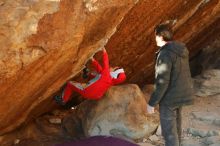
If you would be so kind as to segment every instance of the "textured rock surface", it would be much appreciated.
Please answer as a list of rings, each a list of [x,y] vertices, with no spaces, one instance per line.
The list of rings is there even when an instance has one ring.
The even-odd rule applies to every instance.
[[[185,140],[183,141],[181,146],[206,146],[206,145],[196,140]]]
[[[135,1],[131,0],[116,0],[110,1],[106,0],[102,1],[90,0],[83,1],[79,0],[74,1],[70,0],[54,1],[16,0],[18,1],[11,0],[7,1],[3,1],[0,6],[1,10],[1,28],[0,32],[2,48],[0,52],[1,63],[0,78],[1,76],[0,88],[0,97],[1,101],[0,106],[0,134],[4,133],[13,129],[25,121],[30,114],[29,119],[37,115],[45,112],[53,106],[50,96],[55,93],[64,82],[78,73],[89,58],[96,52],[98,48],[103,47],[107,40],[111,35],[125,14],[134,5]]]
[[[208,137],[204,139],[204,143],[208,145],[215,144],[215,143],[219,143],[220,145],[220,137],[218,136],[211,136],[213,137]]]
[[[201,97],[195,98],[195,102],[194,105],[187,106],[183,108],[183,138],[184,136],[183,144],[187,145],[187,143],[191,144],[192,145],[203,145],[205,146],[210,145],[209,144],[212,139],[212,143],[218,144],[218,139],[215,139],[215,137],[219,137],[220,131],[220,126],[216,124],[214,124],[214,121],[219,118],[220,104],[220,98],[216,96],[209,96],[207,97]]]
[[[9,133],[2,136],[0,136],[0,145],[3,146],[51,146],[55,144],[62,143],[69,140],[62,133],[62,132],[60,124],[56,123],[51,123],[50,120],[53,119],[61,119],[71,111],[66,112],[62,110],[56,110],[52,112],[43,116],[39,117],[21,128],[17,129],[14,131]]]
[[[90,100],[84,102],[77,108],[77,112],[73,114],[69,117],[65,118],[63,124],[65,128],[70,134],[73,133],[72,129],[78,129],[71,127],[81,125],[83,131],[86,136],[105,135],[121,136],[126,137],[132,139],[136,139],[143,138],[144,136],[148,136],[153,132],[154,132],[159,124],[159,118],[158,113],[153,115],[148,115],[146,111],[146,103],[144,95],[141,91],[137,85],[130,84],[124,85],[112,87],[102,99],[98,101],[88,101]],[[78,120],[82,124],[71,124]],[[70,120],[72,122],[67,122]]]
[[[193,115],[195,119],[205,122],[209,123],[210,124],[215,124],[220,126],[219,120],[220,122],[220,117],[219,113],[205,112],[193,112],[192,115]]]
[[[1,44],[0,56],[0,134],[10,131],[34,117],[45,112],[54,106],[51,100],[50,96],[56,93],[64,83],[66,81],[78,73],[86,62],[97,50],[105,44],[107,38],[110,37],[119,23],[117,30],[108,42],[106,46],[108,52],[109,52],[112,65],[119,65],[124,67],[128,76],[128,82],[143,84],[147,82],[152,82],[154,69],[154,53],[156,50],[153,31],[154,26],[160,22],[169,20],[174,22],[175,36],[178,39],[186,43],[191,52],[191,56],[195,56],[200,51],[201,46],[205,46],[220,34],[219,28],[220,26],[220,0],[188,0],[182,1],[170,0],[166,1],[162,0],[153,1],[141,0],[134,6],[135,0],[105,0],[101,1],[95,0],[78,0],[74,1],[70,0],[0,0],[0,46]],[[129,11],[132,6],[133,8]]]
[[[194,82],[195,94],[198,96],[202,96],[202,97],[206,96],[210,96],[220,94],[220,89],[219,91],[220,85],[220,70],[218,69],[210,69],[205,71],[200,75],[195,78]]]
[[[211,130],[207,129],[203,130],[205,129],[201,129],[189,128],[188,131],[188,133],[193,135],[195,137],[200,136],[198,137],[203,137],[218,136],[219,135],[219,131],[215,130]]]
[[[113,64],[118,64],[126,67],[126,71],[128,75],[128,81],[140,84],[144,84],[147,82],[152,82],[154,70],[154,65],[155,53],[157,49],[156,44],[155,46],[154,29],[155,25],[161,22],[168,21],[174,21],[175,38],[187,44],[187,46],[191,53],[189,54],[193,57],[205,46],[214,40],[220,35],[220,31],[218,31],[220,26],[220,0],[213,0],[209,1],[205,0],[188,0],[180,1],[170,0],[166,1],[160,0],[155,1],[141,0],[137,4],[126,16],[122,22],[118,30],[111,38],[107,46],[108,50],[115,53],[110,54],[110,58]],[[116,55],[120,53],[120,56]]]
[[[0,77],[1,81],[6,78],[13,76],[18,71],[29,64],[47,53],[41,48],[28,47],[25,42],[28,36],[37,32],[38,22],[45,14],[51,14],[59,10],[59,2],[55,0],[56,1],[39,0],[39,3],[35,0],[2,0],[0,7],[0,42],[1,46],[0,55]]]
[[[220,69],[220,35],[217,35],[213,40],[209,41],[207,39],[208,44],[205,48],[201,47],[202,48],[196,57],[193,58],[191,62],[191,70],[194,76],[198,75],[207,70],[214,69]],[[217,31],[220,28],[216,28]]]

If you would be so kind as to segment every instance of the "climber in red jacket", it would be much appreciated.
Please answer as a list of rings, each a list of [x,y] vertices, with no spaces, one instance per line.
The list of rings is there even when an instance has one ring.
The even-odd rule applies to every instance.
[[[67,84],[61,96],[59,96],[55,97],[55,100],[59,103],[63,105],[69,101],[71,96],[72,92],[77,92],[83,96],[84,98],[89,99],[97,100],[101,98],[108,89],[113,85],[115,85],[123,82],[126,78],[126,76],[123,69],[121,68],[116,68],[116,70],[112,70],[115,68],[110,68],[109,66],[109,62],[108,55],[105,49],[103,49],[103,68],[93,57],[92,60],[92,64],[94,67],[97,73],[96,75],[90,74],[89,76],[93,78],[87,83],[86,87],[83,87],[81,83],[71,82],[72,81],[67,82]]]

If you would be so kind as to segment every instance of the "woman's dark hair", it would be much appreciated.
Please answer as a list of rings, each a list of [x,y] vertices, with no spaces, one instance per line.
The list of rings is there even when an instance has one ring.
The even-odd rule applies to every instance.
[[[163,37],[163,40],[166,41],[172,41],[173,39],[173,34],[172,30],[170,26],[170,24],[160,24],[156,26],[155,29],[155,33],[158,37],[159,36]]]

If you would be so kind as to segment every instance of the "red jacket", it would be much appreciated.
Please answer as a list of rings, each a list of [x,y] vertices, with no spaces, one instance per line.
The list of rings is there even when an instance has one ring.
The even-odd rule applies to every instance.
[[[117,84],[122,83],[126,78],[126,77],[125,73],[120,73],[117,79],[115,79],[110,76],[109,61],[107,52],[103,52],[103,67],[95,60],[92,61],[92,63],[98,73],[102,75],[101,76],[100,79],[96,81],[96,82],[89,86],[84,89],[85,92],[84,97],[87,98],[93,99],[97,99],[101,98],[104,94],[109,88],[110,87]]]
[[[85,98],[89,99],[93,99],[97,100],[100,99],[111,86],[114,85],[121,83],[126,79],[126,77],[125,73],[120,73],[117,79],[112,78],[110,75],[109,61],[107,52],[103,51],[103,67],[95,60],[92,61],[92,63],[98,73],[102,75],[101,76],[98,80],[87,87],[83,90],[80,89],[76,87],[70,82],[67,83],[67,88],[65,89],[64,96],[64,101],[68,101],[70,96],[73,91],[75,91],[82,95]]]

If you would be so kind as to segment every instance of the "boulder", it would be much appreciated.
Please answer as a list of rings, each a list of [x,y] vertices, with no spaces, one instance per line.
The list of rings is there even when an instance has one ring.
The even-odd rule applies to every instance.
[[[148,99],[145,99],[148,101],[150,97],[154,90],[154,85],[152,84],[148,84],[146,85],[142,88],[142,92],[146,95],[147,98],[148,96]]]
[[[157,135],[153,135],[149,137],[149,140],[153,142],[158,141],[160,140],[158,136]]]
[[[218,143],[217,143],[209,145],[210,146],[220,146],[220,142]]]
[[[220,137],[218,136],[213,136],[205,138],[203,142],[208,145],[219,143],[220,143]]]
[[[218,113],[208,112],[192,112],[192,114],[194,118],[204,122],[210,123],[211,124],[220,125],[219,120],[220,122],[220,117]]]
[[[51,97],[55,95],[66,81],[77,75],[81,71],[88,60],[92,56],[101,48],[105,45],[118,26],[125,15],[134,5],[138,1],[134,0],[104,0],[100,1],[94,0],[38,0],[6,0],[0,6],[0,74],[0,135],[11,131],[20,126],[22,123],[27,122],[38,116],[51,110],[57,108]]]
[[[218,69],[209,69],[211,70],[206,70],[200,75],[196,77],[195,76],[194,85],[195,91],[197,96],[210,96],[218,94],[220,94],[220,89],[219,91],[220,85],[220,70]]]
[[[205,137],[216,136],[220,135],[220,131],[216,130],[208,129],[202,129],[192,128],[188,128],[187,131],[190,135],[191,134],[193,135],[191,136],[198,137],[198,136],[204,138]]]
[[[193,58],[191,62],[191,67],[192,75],[195,76],[200,74],[206,70],[215,69],[220,69],[220,35],[217,35],[215,38],[210,41],[206,41],[207,45],[206,47],[202,46],[200,53]]]
[[[160,124],[157,129],[156,134],[157,136],[161,136],[162,135],[162,131],[161,126]]]
[[[106,47],[112,52],[116,52],[110,55],[111,63],[115,65],[118,65],[126,67],[127,76],[128,81],[134,83],[141,85],[141,86],[147,83],[152,83],[154,78],[154,69],[155,53],[157,49],[155,41],[154,29],[156,25],[162,22],[169,22],[173,23],[174,35],[175,39],[184,42],[188,48],[190,52],[191,60],[206,46],[212,44],[214,40],[220,40],[220,31],[215,31],[220,29],[220,18],[219,20],[220,11],[219,7],[220,5],[220,1],[214,0],[185,0],[179,1],[173,0],[169,0],[169,2],[163,0],[151,1],[144,0],[140,0],[126,16],[121,23],[120,26],[113,36],[110,39]],[[210,55],[210,62],[212,58]],[[215,49],[219,51],[219,48]],[[219,56],[215,56],[216,59]],[[215,54],[213,52],[212,56]]]
[[[110,135],[128,138],[131,139],[138,139],[151,135],[155,131],[159,124],[159,116],[158,112],[152,115],[147,114],[146,107],[146,103],[145,96],[136,84],[127,84],[127,85],[115,86],[111,87],[102,99],[98,101],[94,101],[88,100],[84,102],[77,107],[76,112],[63,120],[63,127],[68,131],[68,129],[78,129],[76,128],[72,128],[73,124],[66,124],[70,119],[73,121],[78,121],[72,119],[78,119],[78,120],[85,135],[85,136],[106,135]],[[71,130],[69,133],[73,133]]]
[[[188,139],[190,140],[183,140],[181,144],[181,146],[207,146],[197,140],[193,139]]]

